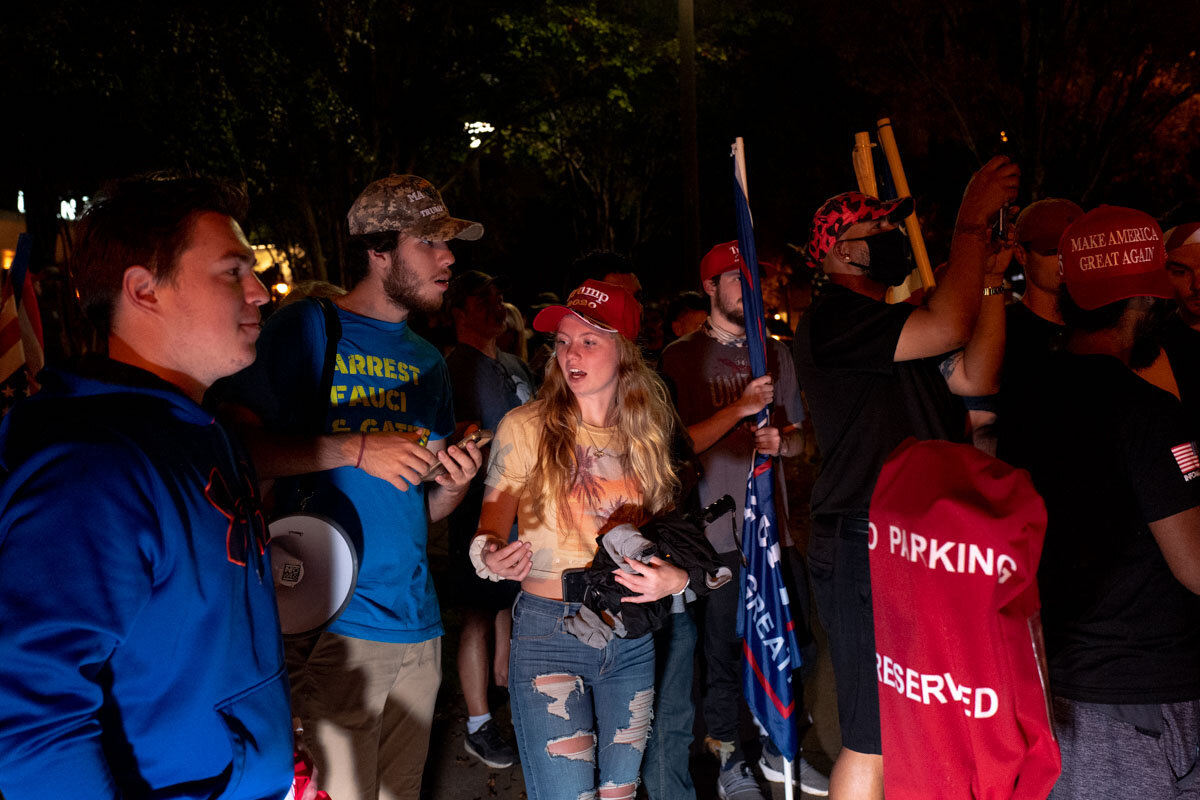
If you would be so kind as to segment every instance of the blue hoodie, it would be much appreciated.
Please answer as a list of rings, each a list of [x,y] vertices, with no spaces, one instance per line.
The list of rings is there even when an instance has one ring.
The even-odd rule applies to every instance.
[[[41,393],[15,406],[0,430],[0,649],[0,792],[6,800],[57,798],[282,798],[292,780],[292,741],[287,684],[263,523],[251,471],[218,422],[174,387],[141,370],[100,358],[75,374],[46,370]]]

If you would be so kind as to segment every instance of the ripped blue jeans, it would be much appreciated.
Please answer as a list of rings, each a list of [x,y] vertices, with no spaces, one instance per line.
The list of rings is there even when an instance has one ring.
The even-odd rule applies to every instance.
[[[521,592],[514,606],[509,678],[512,713],[529,800],[632,800],[636,793],[639,771],[650,727],[654,696],[654,646],[651,634],[635,639],[613,639],[602,650],[590,647],[563,630],[563,618],[576,612],[579,606]]]

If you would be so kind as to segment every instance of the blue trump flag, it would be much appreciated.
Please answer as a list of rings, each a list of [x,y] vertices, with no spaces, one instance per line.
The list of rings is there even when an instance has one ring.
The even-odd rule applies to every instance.
[[[742,571],[742,601],[738,627],[743,639],[743,692],[750,709],[777,748],[788,759],[793,761],[798,745],[792,677],[792,671],[800,666],[801,657],[794,631],[784,579],[774,501],[773,457],[756,452],[748,477],[741,545],[746,567]],[[735,158],[734,182],[743,305],[752,378],[767,374],[763,303],[752,221],[745,186],[744,163]],[[758,412],[757,427],[769,425],[769,407]]]

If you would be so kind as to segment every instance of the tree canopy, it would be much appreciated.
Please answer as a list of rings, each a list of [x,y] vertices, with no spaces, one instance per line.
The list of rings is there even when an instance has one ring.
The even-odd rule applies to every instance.
[[[74,0],[52,0],[9,8],[2,23],[0,61],[11,80],[0,189],[10,199],[23,189],[29,226],[40,242],[39,263],[49,263],[59,200],[90,195],[107,178],[161,169],[217,174],[244,182],[252,196],[251,237],[296,253],[299,276],[340,280],[345,210],[366,182],[391,172],[416,171],[443,187],[454,213],[483,220],[489,233],[459,259],[509,273],[529,295],[577,255],[595,248],[613,248],[636,257],[650,287],[691,288],[696,265],[683,264],[677,17],[674,3],[524,0],[499,5],[467,0],[427,3],[368,0],[266,0],[254,4],[130,1],[117,8]],[[854,186],[849,156],[854,131],[872,129],[877,116],[892,117],[921,212],[932,227],[947,227],[969,173],[994,150],[999,131],[1007,131],[1021,158],[1026,199],[1049,194],[1141,206],[1156,215],[1197,194],[1200,66],[1198,18],[1170,3],[1003,0],[988,4],[940,0],[868,0],[851,6],[761,0],[701,1],[696,5],[702,249],[733,237],[728,143],[744,135],[761,250],[775,256],[806,237],[810,213],[824,197]]]

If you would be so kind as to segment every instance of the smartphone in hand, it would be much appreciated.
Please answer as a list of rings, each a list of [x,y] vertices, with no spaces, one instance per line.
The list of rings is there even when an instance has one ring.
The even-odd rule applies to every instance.
[[[486,429],[477,429],[452,446],[465,449],[467,444],[474,442],[479,449],[485,446],[494,438],[494,432]],[[439,461],[430,468],[422,477],[422,483],[434,480],[441,475],[446,474],[447,468]]]
[[[996,155],[1005,156],[1015,163],[1018,162],[1017,149],[1012,137],[1007,131],[1001,130],[998,137]],[[994,231],[996,240],[1001,242],[1005,240],[1008,228],[1016,221],[1010,218],[1007,207],[1002,207],[999,212]]]

